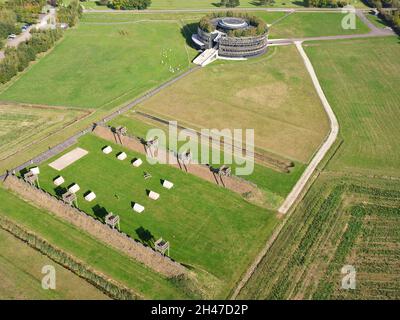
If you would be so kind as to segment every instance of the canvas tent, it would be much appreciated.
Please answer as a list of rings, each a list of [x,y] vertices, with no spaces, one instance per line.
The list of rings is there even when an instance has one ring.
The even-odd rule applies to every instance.
[[[134,203],[133,208],[134,211],[139,213],[143,212],[145,208],[143,208],[145,207],[137,203]]]
[[[40,171],[38,167],[34,167],[30,169],[30,173],[31,172],[36,175],[40,174]]]
[[[159,194],[155,192],[150,190],[148,194],[148,197],[153,200],[157,200],[160,196]]]
[[[85,200],[89,202],[93,201],[96,197],[95,193],[93,192],[88,193],[85,197]]]
[[[127,158],[127,154],[124,152],[122,152],[118,154],[117,159],[120,160],[125,160]]]
[[[134,167],[139,167],[143,162],[140,158],[138,158],[136,159],[132,162],[132,164]]]
[[[61,176],[60,176],[53,180],[54,185],[59,186],[65,182],[64,178]]]
[[[173,187],[173,183],[167,180],[164,180],[162,186],[163,184],[163,187],[167,189],[171,189]]]
[[[107,146],[102,149],[102,150],[104,154],[110,154],[112,151],[112,147],[111,146]]]
[[[75,193],[80,190],[80,189],[79,185],[75,183],[76,184],[74,184],[67,190],[70,191],[71,193]]]

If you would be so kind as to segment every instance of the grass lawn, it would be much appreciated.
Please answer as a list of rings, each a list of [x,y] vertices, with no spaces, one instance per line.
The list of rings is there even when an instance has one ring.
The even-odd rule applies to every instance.
[[[0,283],[0,299],[85,299],[108,299],[105,295],[88,283],[71,272],[65,269],[2,229],[0,229],[0,277],[2,280]],[[41,285],[42,277],[45,276],[41,272],[43,266],[50,265],[55,266],[56,274],[56,290],[44,290]]]
[[[171,243],[170,257],[193,268],[195,272],[206,272],[220,285],[215,290],[219,296],[225,296],[254,257],[277,224],[277,219],[274,213],[249,203],[234,193],[167,165],[149,165],[146,160],[140,168],[135,168],[129,163],[132,158],[145,156],[126,150],[129,158],[124,161],[117,160],[115,154],[123,148],[91,135],[87,135],[80,139],[79,146],[89,151],[89,154],[60,172],[56,171],[45,164],[41,165],[40,186],[53,194],[64,192],[55,189],[52,180],[60,174],[65,178],[65,187],[72,183],[78,183],[82,189],[78,194],[79,207],[87,213],[102,220],[107,212],[113,212],[121,216],[121,230],[139,240],[149,244],[147,233],[157,238],[162,237]],[[166,179],[175,183],[174,188],[168,191],[161,186],[160,179]],[[88,190],[96,192],[97,198],[89,203],[82,198]],[[137,202],[146,208],[143,214],[135,213],[132,209],[132,202]],[[147,197],[146,190],[151,190],[160,193],[160,200],[154,201]],[[101,150],[104,145],[111,145],[115,151],[109,155],[104,155]],[[144,171],[151,173],[153,178],[146,180],[142,177]],[[224,199],[223,204],[219,199]]]
[[[328,121],[308,74],[294,45],[286,47],[271,47],[266,55],[259,58],[241,62],[216,62],[190,75],[154,96],[140,105],[137,109],[165,118],[177,121],[187,127],[197,130],[204,128],[241,128],[255,129],[255,144],[257,148],[303,163],[307,163],[328,132]]]
[[[169,280],[157,274],[118,251],[95,239],[86,233],[79,229],[45,211],[39,209],[25,202],[0,186],[0,195],[2,200],[2,204],[0,208],[0,213],[42,237],[52,244],[65,251],[97,270],[124,284],[135,291],[150,299],[173,299],[194,298],[190,295],[187,295],[182,288],[178,288]]]
[[[40,104],[109,109],[129,100],[188,69],[190,62],[197,52],[187,46],[180,22],[176,20],[160,21],[142,21],[138,23],[118,24],[107,24],[100,18],[97,24],[88,24],[82,23],[76,28],[67,31],[64,40],[55,47],[53,51],[34,65],[0,95],[0,100],[35,103]]]
[[[270,38],[293,38],[328,36],[335,35],[358,34],[367,33],[371,30],[357,17],[356,24],[356,29],[343,29],[341,22],[345,14],[335,12],[333,13],[318,13],[295,12],[297,13],[290,14],[285,18],[273,25],[270,30]]]
[[[367,174],[389,175],[400,176],[399,162],[400,154],[400,145],[397,140],[400,135],[400,129],[398,122],[400,115],[400,98],[398,82],[398,76],[400,72],[400,45],[397,37],[387,37],[385,38],[305,44],[305,49],[311,60],[327,97],[338,118],[341,132],[344,142],[334,159],[329,163],[329,169],[337,171],[360,172]]]
[[[35,142],[45,138],[50,134],[72,123],[88,113],[82,110],[73,110],[65,108],[40,107],[17,105],[0,105],[0,162],[13,155],[23,150]]]

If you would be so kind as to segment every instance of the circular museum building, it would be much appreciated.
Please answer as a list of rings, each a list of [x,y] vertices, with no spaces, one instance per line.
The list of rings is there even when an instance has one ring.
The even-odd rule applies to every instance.
[[[242,59],[261,55],[267,51],[268,29],[265,21],[258,17],[241,14],[226,13],[221,16],[205,16],[200,20],[197,33],[192,35],[192,39],[196,46],[203,50],[208,51],[209,55],[213,53],[218,57],[232,59]]]

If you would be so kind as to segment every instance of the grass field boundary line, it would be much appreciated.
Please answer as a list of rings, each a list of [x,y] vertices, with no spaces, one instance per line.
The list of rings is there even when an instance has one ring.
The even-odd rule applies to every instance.
[[[328,136],[321,147],[315,155],[302,175],[279,209],[279,212],[283,214],[287,213],[301,193],[313,173],[335,142],[339,132],[339,124],[335,115],[326,97],[320,84],[311,62],[309,59],[302,46],[302,42],[294,42],[302,58],[306,68],[311,78],[316,91],[328,116],[330,123],[330,132]]]
[[[0,228],[6,231],[18,239],[24,242],[31,247],[66,269],[70,271],[95,287],[111,298],[114,299],[127,299],[131,300],[144,298],[142,296],[107,276],[80,261],[76,258],[51,244],[46,240],[19,225],[10,219],[0,215]]]
[[[3,183],[6,188],[15,192],[25,199],[48,211],[81,229],[103,242],[121,251],[136,261],[161,274],[167,277],[173,277],[187,274],[187,270],[180,264],[174,261],[167,256],[162,255],[151,248],[139,243],[124,233],[110,227],[80,210],[70,206],[46,192],[36,187],[30,185],[21,179],[11,174]]]

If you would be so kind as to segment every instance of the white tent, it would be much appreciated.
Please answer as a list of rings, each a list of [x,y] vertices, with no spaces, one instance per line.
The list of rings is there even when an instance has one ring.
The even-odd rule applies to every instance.
[[[143,212],[145,208],[143,208],[145,207],[137,203],[135,203],[133,207],[133,210],[139,213]]]
[[[122,152],[118,154],[117,159],[120,160],[125,160],[127,158],[127,154],[124,152]]]
[[[163,183],[163,187],[167,189],[171,189],[172,188],[174,184],[171,182],[167,180],[164,180]]]
[[[136,159],[132,162],[132,164],[134,167],[139,167],[143,162],[140,158]]]
[[[30,169],[30,173],[31,172],[36,175],[40,174],[40,171],[38,167],[34,167]]]
[[[89,202],[90,202],[96,198],[96,196],[94,192],[91,192],[85,196],[85,200]]]
[[[53,181],[54,185],[59,186],[65,182],[64,178],[61,176],[60,176]]]
[[[102,149],[102,150],[104,154],[110,154],[112,151],[112,147],[111,146],[107,146]]]
[[[159,194],[153,191],[150,191],[148,195],[150,199],[155,200],[157,200],[160,196]]]
[[[78,184],[74,184],[68,189],[71,193],[75,193],[80,190],[80,188]]]

